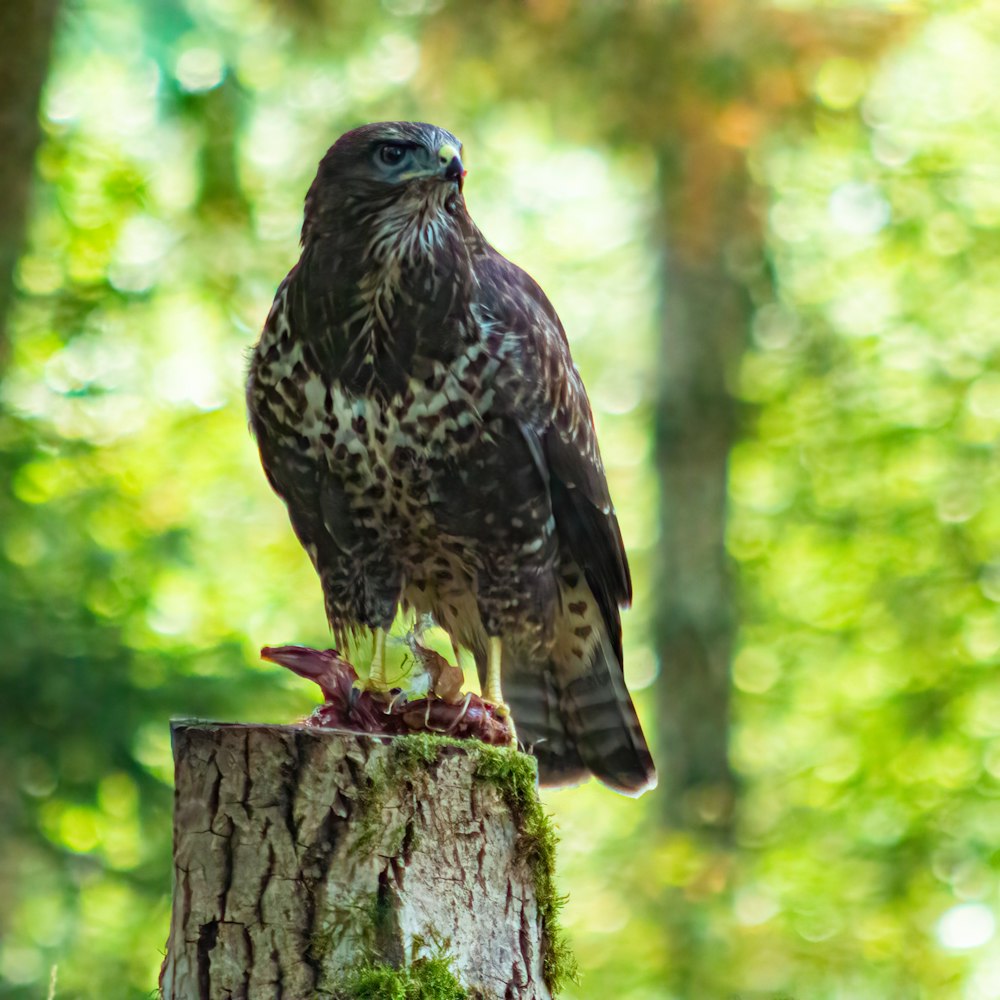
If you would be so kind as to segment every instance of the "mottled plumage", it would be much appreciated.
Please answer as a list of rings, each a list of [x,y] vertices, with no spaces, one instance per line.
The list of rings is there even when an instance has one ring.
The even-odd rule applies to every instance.
[[[490,637],[502,637],[504,690],[522,741],[538,756],[543,782],[568,783],[592,773],[619,791],[636,792],[655,783],[655,771],[623,680],[619,608],[632,597],[628,566],[598,449],[590,407],[559,319],[538,284],[488,244],[465,210],[458,139],[424,123],[378,123],[348,132],[325,155],[306,199],[301,258],[280,286],[252,360],[248,388],[250,418],[268,480],[287,505],[291,522],[321,577],[329,621],[338,643],[362,627],[388,629],[400,604],[433,616],[457,643],[473,651],[483,677]]]

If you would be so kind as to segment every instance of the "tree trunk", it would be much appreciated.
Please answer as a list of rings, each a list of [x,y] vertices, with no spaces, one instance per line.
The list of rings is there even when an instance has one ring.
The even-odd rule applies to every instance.
[[[8,0],[0,5],[0,147],[0,157],[0,373],[3,369],[6,353],[6,327],[12,287],[13,270],[22,247],[35,154],[41,134],[38,122],[38,110],[41,91],[46,77],[59,0]]]
[[[380,737],[300,726],[265,726],[179,722],[172,727],[176,775],[173,914],[160,983],[165,1000],[348,997],[350,973],[366,962],[402,968],[430,954],[448,955],[455,976],[473,998],[548,998],[554,929],[546,919],[552,903],[539,897],[551,888],[529,810],[521,809],[507,772],[534,766],[533,760],[503,748],[459,745],[431,737]]]
[[[730,664],[736,621],[725,541],[729,453],[738,435],[736,404],[731,390],[747,340],[752,313],[748,284],[736,275],[735,257],[761,255],[756,220],[749,216],[744,162],[705,141],[688,158],[664,156],[661,161],[661,215],[659,235],[664,251],[659,380],[655,428],[661,503],[655,638],[661,671],[657,687],[662,795],[667,821],[672,826],[712,828],[727,836],[732,821],[736,783],[728,759]]]

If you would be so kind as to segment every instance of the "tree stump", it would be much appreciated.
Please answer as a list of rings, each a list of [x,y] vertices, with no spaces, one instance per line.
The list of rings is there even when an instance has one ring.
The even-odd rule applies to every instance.
[[[429,961],[450,969],[468,997],[548,1000],[563,969],[564,946],[555,922],[558,900],[552,886],[553,836],[536,798],[534,759],[511,750],[426,736],[384,737],[295,725],[277,726],[181,722],[172,724],[175,765],[174,876],[173,912],[160,986],[165,1000],[253,1000],[257,998],[349,998],[361,971],[415,968]]]

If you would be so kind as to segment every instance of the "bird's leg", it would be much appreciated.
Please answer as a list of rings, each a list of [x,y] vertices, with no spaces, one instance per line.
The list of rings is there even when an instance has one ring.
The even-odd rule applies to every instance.
[[[493,704],[498,707],[506,708],[503,701],[501,685],[502,641],[499,637],[490,637],[489,643],[486,680],[483,695],[484,700]]]
[[[487,664],[486,681],[483,694],[483,700],[493,705],[496,710],[497,717],[506,721],[510,734],[510,745],[517,748],[517,739],[515,727],[509,708],[504,701],[501,686],[502,639],[498,637],[490,637]]]
[[[374,650],[366,686],[370,690],[386,691],[387,687],[385,656],[386,634],[383,629],[377,627],[374,631]]]

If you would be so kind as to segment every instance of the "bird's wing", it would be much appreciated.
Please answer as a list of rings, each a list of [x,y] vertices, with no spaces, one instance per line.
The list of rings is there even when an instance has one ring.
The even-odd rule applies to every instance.
[[[496,374],[497,405],[519,423],[539,470],[548,484],[561,550],[582,570],[598,602],[620,662],[620,607],[629,604],[632,594],[630,574],[620,529],[610,497],[589,402],[582,380],[572,360],[566,335],[556,312],[540,287],[530,276],[491,249],[480,260],[479,270],[484,312],[497,323],[507,341],[509,363]]]
[[[562,324],[543,292],[528,275],[493,252],[486,254],[481,271],[482,308],[504,340],[494,387],[499,410],[518,424],[548,491],[559,546],[561,607],[556,621],[554,643],[546,661],[527,659],[505,646],[504,689],[521,734],[538,755],[542,784],[573,784],[591,772],[610,786],[630,795],[656,785],[656,771],[623,678],[620,608],[631,600],[631,581],[620,529],[611,503],[588,398],[572,359]]]

